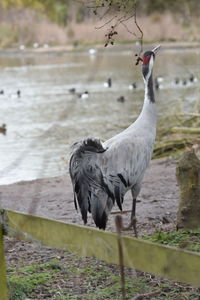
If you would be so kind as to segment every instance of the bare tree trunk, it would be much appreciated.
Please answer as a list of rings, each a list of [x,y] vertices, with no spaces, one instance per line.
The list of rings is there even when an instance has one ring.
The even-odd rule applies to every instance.
[[[190,151],[186,152],[180,160],[177,166],[176,171],[177,180],[180,188],[180,197],[179,208],[177,218],[177,229],[184,228],[191,229],[200,227],[200,161],[193,149]]]

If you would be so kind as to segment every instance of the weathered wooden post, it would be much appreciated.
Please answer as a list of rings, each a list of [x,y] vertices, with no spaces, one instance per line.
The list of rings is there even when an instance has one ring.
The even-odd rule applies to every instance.
[[[3,226],[0,222],[0,300],[9,300],[7,285],[6,276],[6,266],[4,253],[3,236]]]
[[[179,208],[177,216],[177,229],[183,228],[188,229],[200,228],[200,160],[195,152],[195,146],[192,149],[184,154],[178,163],[176,170],[176,174],[178,183],[180,188],[180,197]]]

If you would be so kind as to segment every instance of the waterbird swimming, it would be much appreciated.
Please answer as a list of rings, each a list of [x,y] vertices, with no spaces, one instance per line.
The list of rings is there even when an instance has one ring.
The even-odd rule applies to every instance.
[[[131,83],[133,84],[129,84],[128,88],[130,89],[128,90],[133,90],[137,88],[137,87],[136,83]]]
[[[190,82],[194,82],[194,75],[192,73],[189,77]]]
[[[83,99],[87,99],[89,96],[89,92],[87,91],[83,92],[85,93],[81,93],[77,94],[79,98]]]
[[[112,79],[111,78],[107,78],[109,79],[105,82],[104,82],[103,86],[104,84],[104,87],[109,88],[112,86]]]
[[[175,82],[176,85],[180,83],[180,79],[177,77],[176,77],[174,82]]]
[[[73,187],[75,208],[79,206],[84,224],[87,224],[87,212],[91,213],[96,226],[101,229],[105,229],[109,214],[115,202],[121,211],[124,196],[128,190],[131,190],[132,196],[132,207],[131,220],[129,228],[133,227],[136,237],[137,235],[135,211],[136,213],[136,200],[140,190],[143,177],[152,155],[156,132],[157,111],[153,85],[153,67],[155,55],[160,45],[151,51],[146,51],[143,56],[142,61],[142,71],[145,87],[144,101],[142,110],[136,121],[123,131],[103,143],[97,138],[88,138],[74,144],[69,166],[69,171]]]
[[[2,124],[2,126],[0,126],[0,133],[3,133],[1,134],[6,135],[7,127],[6,129],[6,124]]]
[[[163,82],[164,81],[164,77],[160,76],[157,76],[156,78],[159,83]]]
[[[97,52],[98,51],[94,48],[90,48],[88,51],[90,55],[95,55]]]
[[[118,103],[119,102],[123,102],[122,103],[126,101],[125,97],[123,96],[121,96],[117,98]]]
[[[76,93],[76,89],[74,88],[70,88],[69,91],[70,94],[75,94]]]
[[[197,82],[197,78],[192,74],[190,74],[189,79],[189,81],[193,83],[196,82]]]
[[[187,79],[184,78],[182,81],[182,83],[184,86],[187,85]]]
[[[17,94],[18,98],[21,97],[21,91],[19,90],[17,90]]]

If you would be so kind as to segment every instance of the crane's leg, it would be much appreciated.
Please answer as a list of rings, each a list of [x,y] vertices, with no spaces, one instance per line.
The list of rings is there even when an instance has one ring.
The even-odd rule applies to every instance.
[[[136,223],[137,222],[136,217],[136,203],[137,195],[139,194],[140,190],[140,185],[138,184],[134,186],[131,190],[132,195],[133,199],[132,203],[131,218],[130,222],[128,226],[124,228],[124,230],[128,230],[132,228],[133,228],[135,236],[136,237],[138,236],[137,232]]]
[[[127,230],[131,229],[133,226],[134,233],[136,238],[139,235],[137,235],[136,220],[137,222],[135,214],[136,210],[136,198],[133,198],[132,207],[131,215],[131,219],[129,225],[123,229]]]
[[[138,235],[137,232],[136,223],[137,221],[135,213],[136,213],[136,198],[134,198],[132,204],[131,220],[131,221],[134,231],[135,237],[139,236]]]

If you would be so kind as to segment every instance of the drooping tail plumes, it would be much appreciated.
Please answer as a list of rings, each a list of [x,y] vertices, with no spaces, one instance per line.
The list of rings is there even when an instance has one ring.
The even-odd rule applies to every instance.
[[[109,213],[114,203],[114,197],[110,191],[109,191],[108,187],[104,181],[101,169],[100,168],[97,163],[97,156],[101,153],[106,151],[103,146],[99,139],[93,139],[89,138],[85,140],[78,143],[74,144],[74,150],[70,160],[70,164],[69,169],[72,182],[73,186],[74,196],[74,203],[77,210],[77,201],[81,212],[83,221],[86,225],[87,221],[87,212],[91,212],[95,223],[97,227],[101,229],[105,229]]]

